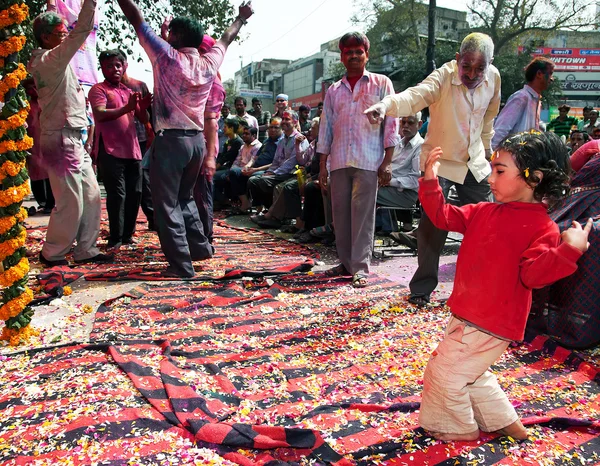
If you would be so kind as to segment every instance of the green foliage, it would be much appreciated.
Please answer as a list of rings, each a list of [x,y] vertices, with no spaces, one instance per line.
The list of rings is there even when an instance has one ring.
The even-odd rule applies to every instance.
[[[426,70],[426,48],[427,44],[424,40],[419,51],[412,53],[406,53],[396,57],[396,65],[394,74],[390,76],[394,84],[394,87],[398,92],[402,90],[420,83],[427,75]],[[457,45],[452,44],[445,42],[437,42],[435,52],[435,62],[438,67],[449,61],[453,60],[458,49]]]
[[[219,37],[233,21],[234,15],[234,9],[228,0],[213,0],[209,2],[198,0],[171,0],[169,4],[167,0],[158,1],[150,0],[137,0],[136,3],[142,12],[146,20],[156,31],[160,31],[160,26],[167,15],[192,17],[200,20],[205,29],[206,33]],[[133,54],[132,46],[138,40],[135,32],[129,23],[127,23],[116,1],[112,0],[100,3],[103,13],[103,20],[99,26],[98,35],[99,40],[106,44],[117,44],[129,55]],[[30,10],[30,22],[23,23],[28,41],[21,54],[21,58],[24,63],[28,61],[32,51],[37,45],[32,33],[31,22],[39,14],[45,10],[46,0],[24,0]]]
[[[542,37],[558,29],[580,30],[595,25],[598,19],[588,12],[592,10],[596,0],[471,0],[469,7],[471,24],[477,30],[488,34],[493,39],[497,55],[505,47],[509,46],[524,35],[535,35]]]
[[[421,53],[427,41],[419,37],[417,25],[418,21],[427,21],[427,5],[413,0],[401,0],[399,1],[378,1],[373,4],[373,16],[376,20],[372,24],[367,33],[371,42],[370,61],[375,65],[380,64],[385,55],[400,55]]]
[[[327,76],[334,82],[339,80],[343,77],[346,72],[346,69],[342,62],[331,62],[327,70]]]
[[[224,103],[225,103],[231,107],[233,113],[235,113],[234,106],[234,101],[236,94],[236,90],[235,83],[233,79],[228,79],[222,83],[225,90],[226,95],[226,99]]]

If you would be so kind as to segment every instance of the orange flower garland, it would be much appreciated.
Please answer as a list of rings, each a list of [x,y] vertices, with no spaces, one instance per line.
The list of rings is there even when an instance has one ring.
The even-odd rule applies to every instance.
[[[0,168],[0,184],[8,176],[15,176],[20,173],[22,169],[26,167],[26,163],[24,159],[23,161],[17,163],[10,161],[6,161]]]
[[[14,53],[20,52],[24,46],[26,42],[26,36],[13,36],[0,43],[0,57],[4,58]]]
[[[25,197],[31,193],[30,188],[27,182],[19,186],[13,187],[3,191],[0,191],[0,207],[5,207],[18,202],[22,202]]]
[[[11,116],[5,120],[0,120],[0,140],[7,131],[19,128],[25,124],[29,110],[29,106],[26,107],[21,109],[20,108],[19,112]]]
[[[26,286],[29,269],[29,262],[25,256],[26,230],[20,225],[27,216],[26,210],[20,205],[24,198],[30,191],[24,157],[33,144],[33,139],[25,134],[25,126],[29,105],[21,81],[27,77],[27,71],[16,55],[23,49],[26,39],[19,24],[27,20],[30,8],[20,0],[13,0],[2,4],[13,3],[0,11],[0,28],[3,39],[0,43],[0,69],[3,70],[0,82],[0,100],[4,105],[0,114],[0,294],[0,320],[5,322],[0,338],[14,346],[27,342],[29,338],[40,333],[30,326],[33,310],[29,305],[33,299],[33,291]]]
[[[26,288],[24,292],[19,296],[0,307],[0,320],[7,320],[18,315],[33,299],[33,294],[32,289]]]
[[[18,24],[26,20],[29,14],[29,9],[26,4],[22,4],[18,5],[16,4],[9,7],[9,8],[0,12],[0,28],[5,28],[14,24]]]
[[[26,231],[24,228],[23,231],[16,237],[0,243],[0,261],[4,261],[8,257],[15,253],[17,249],[24,246],[26,241]]]
[[[25,136],[22,140],[16,141],[0,141],[0,154],[10,151],[26,151],[30,149],[33,145],[33,140],[30,136]]]
[[[0,334],[0,340],[8,341],[11,346],[16,346],[23,342],[25,343],[33,336],[38,336],[40,332],[29,326],[29,325],[18,330],[14,329],[10,329],[5,326],[2,330],[2,334]]]
[[[20,280],[28,274],[29,270],[29,263],[27,258],[23,257],[16,265],[3,272],[0,272],[0,285],[7,287],[11,285],[15,282]]]
[[[4,100],[4,97],[7,92],[12,89],[16,89],[19,85],[21,81],[27,77],[27,72],[24,65],[21,63],[19,63],[18,68],[12,72],[5,75],[0,82],[0,99]],[[0,43],[0,48],[2,45]]]

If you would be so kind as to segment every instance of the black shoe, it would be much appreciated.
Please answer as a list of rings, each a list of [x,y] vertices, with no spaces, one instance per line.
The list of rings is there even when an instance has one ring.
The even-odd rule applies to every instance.
[[[278,219],[272,218],[266,219],[268,218],[258,219],[257,223],[259,227],[267,229],[277,229],[281,228],[282,224]]]
[[[135,244],[136,242],[133,237],[131,237],[123,239],[122,244],[125,245]]]
[[[43,252],[40,252],[39,257],[40,263],[47,267],[64,266],[70,265],[66,259],[60,260],[49,260],[44,257],[42,253]]]
[[[408,298],[408,302],[414,305],[419,308],[423,308],[427,306],[430,302],[430,297],[426,295],[412,295]]]
[[[92,257],[85,259],[75,260],[75,263],[79,264],[96,263],[105,263],[112,262],[114,259],[114,255],[110,254],[106,254],[100,253]]]
[[[29,207],[27,211],[28,211],[28,216],[33,216],[37,213],[37,209],[35,207],[31,206],[32,207]]]
[[[402,232],[391,232],[390,236],[394,241],[411,249],[417,251],[417,239],[410,235],[406,233]]]
[[[111,249],[120,247],[125,242],[118,241],[108,240],[106,245],[108,249]]]

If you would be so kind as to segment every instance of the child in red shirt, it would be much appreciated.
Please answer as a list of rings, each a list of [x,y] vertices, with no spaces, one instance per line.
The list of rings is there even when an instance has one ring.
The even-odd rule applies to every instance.
[[[457,260],[457,268],[453,292],[448,302],[452,315],[443,340],[432,354],[425,371],[423,393],[419,419],[420,425],[438,439],[445,441],[478,439],[481,430],[522,439],[527,438],[527,433],[512,405],[489,369],[513,340],[522,340],[530,307],[532,289],[544,287],[574,272],[577,268],[576,261],[589,248],[588,237],[592,224],[591,218],[583,228],[577,221],[561,235],[557,226],[547,214],[547,208],[568,193],[570,167],[567,147],[554,134],[532,131],[517,134],[504,140],[492,157],[492,172],[488,181],[497,203],[486,202],[458,207],[446,204],[436,176],[442,150],[438,147],[430,153],[425,165],[425,175],[420,181],[419,199],[427,215],[438,228],[462,233],[464,237]]]

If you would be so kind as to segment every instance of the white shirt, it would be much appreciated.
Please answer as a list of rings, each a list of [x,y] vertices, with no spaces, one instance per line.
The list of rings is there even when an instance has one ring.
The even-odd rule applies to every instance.
[[[491,150],[491,142],[493,135],[493,121],[498,112],[500,101],[500,74],[493,65],[489,65],[485,78],[472,92],[459,79],[457,63],[454,59],[432,72],[423,82],[400,93],[386,97],[383,101],[387,107],[387,116],[402,117],[413,115],[429,106],[431,116],[426,137],[420,155],[421,167],[424,171],[424,163],[432,149],[439,146],[444,151],[438,172],[440,176],[462,185],[469,169],[479,183],[491,173],[490,163],[485,159],[485,150]]]
[[[96,0],[87,0],[83,3],[76,25],[63,42],[52,49],[34,49],[28,67],[29,72],[33,75],[38,93],[38,100],[41,108],[40,123],[41,131],[52,131],[59,130],[65,127],[77,129],[87,127],[86,105],[84,92],[70,64],[71,60],[86,40],[94,25],[94,17],[96,4]]]
[[[395,147],[391,163],[392,171],[392,178],[390,182],[390,186],[395,187],[401,190],[405,189],[418,191],[418,180],[420,176],[420,154],[422,145],[424,141],[418,131],[415,136],[405,144],[403,140]]]

